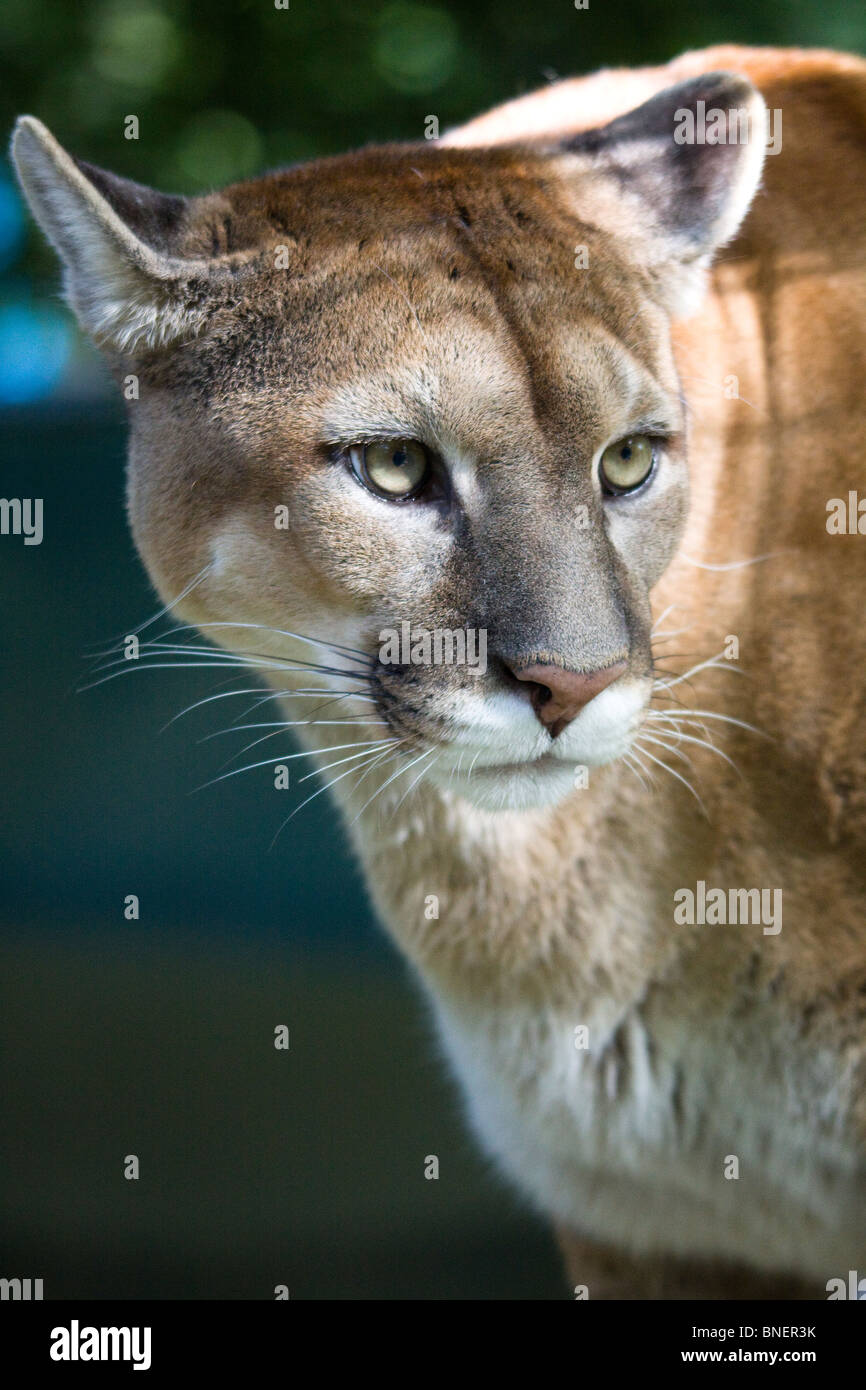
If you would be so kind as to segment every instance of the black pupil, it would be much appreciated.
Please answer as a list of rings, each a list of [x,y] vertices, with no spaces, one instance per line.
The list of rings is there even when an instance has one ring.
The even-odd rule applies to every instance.
[[[621,451],[621,457],[624,461],[630,459],[632,453],[632,449],[630,445],[624,445]]]
[[[408,459],[406,452],[402,450],[396,450],[393,455],[392,458],[393,465],[398,468],[402,467],[407,463]]]

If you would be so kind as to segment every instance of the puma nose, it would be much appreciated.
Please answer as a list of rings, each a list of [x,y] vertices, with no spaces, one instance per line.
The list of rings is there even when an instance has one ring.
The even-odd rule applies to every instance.
[[[621,676],[627,670],[627,661],[621,660],[610,666],[590,672],[578,672],[551,664],[536,664],[509,668],[517,679],[530,685],[530,700],[539,720],[549,731],[552,738],[556,738],[590,701]]]

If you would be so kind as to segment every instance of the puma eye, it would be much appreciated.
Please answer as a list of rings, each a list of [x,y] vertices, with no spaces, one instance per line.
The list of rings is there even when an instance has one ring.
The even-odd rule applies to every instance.
[[[431,465],[424,447],[414,439],[393,441],[352,446],[348,452],[353,471],[358,479],[373,492],[390,499],[406,499],[418,492],[428,477]]]
[[[599,473],[602,485],[609,493],[620,495],[633,491],[646,481],[653,469],[656,459],[656,448],[652,439],[645,435],[632,435],[624,438],[606,448],[600,460]]]

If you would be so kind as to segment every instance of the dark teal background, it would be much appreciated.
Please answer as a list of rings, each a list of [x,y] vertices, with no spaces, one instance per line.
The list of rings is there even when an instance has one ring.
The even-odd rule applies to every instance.
[[[79,694],[90,650],[137,626],[155,610],[154,595],[130,545],[123,513],[124,419],[100,365],[59,302],[56,263],[24,218],[8,172],[0,186],[0,494],[44,498],[46,535],[38,548],[0,536],[0,662],[2,666],[2,980],[3,1176],[0,1186],[0,1276],[44,1278],[46,1297],[272,1297],[274,1284],[288,1283],[293,1298],[567,1297],[550,1236],[473,1151],[416,988],[375,924],[334,811],[322,796],[294,820],[270,854],[267,847],[286,812],[267,767],[195,793],[228,754],[221,740],[199,741],[229,721],[214,705],[159,731],[179,709],[217,688],[218,672],[143,672]],[[20,110],[39,115],[71,151],[130,176],[189,193],[275,165],[375,140],[420,138],[429,113],[445,127],[550,78],[610,64],[664,60],[689,47],[724,41],[865,47],[862,0],[755,0],[684,6],[665,0],[592,0],[586,12],[563,0],[424,5],[292,0],[287,12],[261,0],[145,4],[3,0],[1,109],[7,130]],[[124,1181],[123,1160],[134,1152],[142,1162],[139,1182]],[[275,1024],[291,1027],[291,1051],[273,1050]],[[140,895],[141,921],[124,921],[123,898]],[[423,1180],[425,1155],[440,1157],[440,1181]],[[127,114],[139,116],[140,140],[122,138]]]

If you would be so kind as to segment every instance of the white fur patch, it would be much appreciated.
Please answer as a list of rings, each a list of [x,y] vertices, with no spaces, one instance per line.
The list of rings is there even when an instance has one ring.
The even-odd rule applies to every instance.
[[[502,691],[486,695],[464,692],[453,709],[457,733],[431,770],[430,779],[486,809],[524,809],[556,803],[574,791],[577,767],[593,768],[612,761],[627,751],[636,723],[645,706],[649,690],[648,682],[619,680],[595,697],[554,741],[542,727],[528,701],[516,692]]]
[[[785,1054],[791,1042],[780,1035],[770,1046],[765,1015],[742,1023],[741,1047],[731,1052],[728,1018],[684,1023],[674,999],[671,1020],[651,1032],[643,1017],[643,999],[616,1016],[609,997],[578,1000],[569,1014],[541,1010],[537,1005],[507,1008],[434,1000],[444,1046],[467,1097],[469,1120],[484,1149],[541,1209],[577,1231],[636,1252],[750,1261],[766,1270],[799,1270],[822,1281],[848,1267],[865,1233],[856,1169],[841,1137],[804,1120],[796,1099],[780,1098],[769,1124],[766,1099],[778,1086],[761,1074],[761,1059]],[[817,1055],[806,1064],[815,1074],[800,1087],[802,1095],[826,1093],[833,1066]],[[725,1179],[725,1154],[740,1156],[740,1181]],[[575,1046],[576,1026],[588,1027],[590,1046],[582,1051]]]

